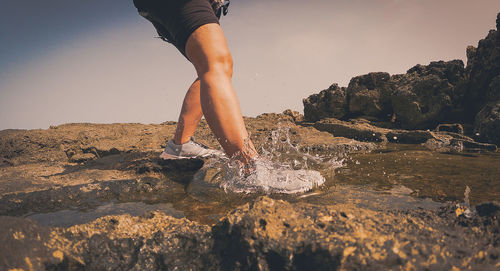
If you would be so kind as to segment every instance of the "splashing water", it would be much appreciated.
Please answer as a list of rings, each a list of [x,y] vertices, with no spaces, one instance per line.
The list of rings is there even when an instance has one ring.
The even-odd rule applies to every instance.
[[[288,193],[288,194],[304,192],[308,191],[324,183],[325,179],[318,171],[310,170],[304,170],[292,169],[285,165],[268,160],[265,158],[258,158],[251,161],[251,167],[250,172],[245,172],[245,168],[237,166],[228,162],[225,176],[220,185],[225,191],[230,191],[240,193],[264,192],[265,193]]]
[[[210,183],[216,183],[227,192],[246,193],[282,193],[291,194],[305,192],[323,184],[325,179],[318,170],[325,172],[329,170],[332,174],[334,169],[342,166],[344,160],[339,160],[335,157],[322,156],[301,152],[298,146],[294,146],[291,142],[289,128],[282,128],[280,125],[277,130],[271,132],[271,140],[261,148],[261,154],[256,158],[251,159],[245,166],[237,160],[219,159],[207,164],[207,170],[215,170],[216,172],[208,175],[212,176]]]

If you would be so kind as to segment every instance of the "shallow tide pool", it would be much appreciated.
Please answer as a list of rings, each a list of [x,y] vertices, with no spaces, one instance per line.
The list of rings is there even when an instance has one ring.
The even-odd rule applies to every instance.
[[[331,167],[317,166],[326,180],[325,184],[308,192],[292,195],[275,194],[270,197],[296,202],[306,202],[320,204],[350,203],[360,207],[374,210],[424,208],[429,209],[438,208],[444,201],[468,202],[472,205],[500,199],[500,153],[439,153],[429,151],[418,145],[389,144],[384,148],[368,153],[351,154],[337,160],[342,162]],[[213,224],[230,211],[240,205],[249,202],[264,194],[249,194],[227,193],[216,184],[208,182],[196,175],[189,184],[176,183],[174,197],[140,201],[128,201],[124,199],[104,203],[94,208],[64,210],[48,213],[27,214],[23,216],[32,219],[43,225],[64,227],[89,222],[101,216],[123,214],[140,215],[152,211],[160,211],[178,218],[183,217],[206,224]],[[464,195],[468,186],[471,193]],[[281,159],[286,159],[285,155],[281,155]],[[314,169],[314,165],[309,166]]]

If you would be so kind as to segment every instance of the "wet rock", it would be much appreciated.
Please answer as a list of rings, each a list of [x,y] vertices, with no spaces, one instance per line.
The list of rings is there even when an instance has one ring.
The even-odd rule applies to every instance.
[[[499,245],[492,238],[498,228],[496,213],[485,218],[474,216],[478,223],[466,225],[455,222],[458,218],[449,215],[447,207],[437,213],[443,213],[442,217],[427,211],[408,211],[396,213],[375,212],[346,205],[323,206],[303,204],[292,204],[282,201],[263,198],[243,206],[235,210],[213,228],[215,254],[221,255],[221,268],[226,269],[234,267],[241,269],[284,270],[295,270],[303,268],[318,270],[357,269],[415,269],[490,268],[496,264],[496,258],[499,254]],[[486,221],[493,221],[494,226],[488,228],[479,224]]]
[[[494,152],[497,151],[497,145],[493,144],[483,143],[471,141],[463,140],[456,140],[462,143],[464,148],[468,150],[482,150]]]
[[[10,130],[0,131],[0,198],[0,206],[4,206],[0,213],[7,213],[15,210],[30,209],[22,202],[7,202],[5,199],[17,194],[24,199],[29,193],[40,192],[39,199],[36,204],[29,205],[39,210],[39,206],[48,206],[57,207],[57,200],[73,202],[71,206],[80,206],[79,201],[85,202],[90,198],[73,192],[73,188],[96,184],[102,182],[106,184],[125,182],[140,183],[143,179],[163,180],[181,185],[180,188],[188,183],[193,174],[204,164],[203,160],[193,159],[186,161],[163,161],[158,158],[167,139],[172,137],[177,123],[170,122],[161,125],[125,124],[72,124],[56,126],[46,130]],[[279,140],[301,151],[314,153],[323,152],[341,156],[355,151],[369,151],[378,147],[374,144],[341,137],[334,137],[329,133],[319,131],[313,127],[296,123],[300,116],[292,112],[295,117],[283,114],[263,114],[255,118],[245,118],[247,128],[258,150],[272,149],[273,137],[279,136]],[[220,147],[205,121],[202,121],[195,135],[197,141],[216,149]],[[96,200],[111,200],[121,193],[114,193],[113,185],[106,185],[111,189],[100,193]],[[68,197],[50,196],[57,194],[56,190],[64,187],[76,200],[72,200]],[[44,205],[44,199],[49,203]]]
[[[476,117],[474,130],[478,138],[482,141],[496,144],[500,144],[500,99],[496,102],[487,104],[477,115]]]
[[[173,192],[171,181],[148,178],[139,181],[135,180],[102,181],[88,184],[73,186],[57,187],[45,190],[21,193],[5,194],[0,198],[0,215],[20,215],[32,212],[52,212],[64,209],[72,208],[76,209],[79,208],[83,209],[116,199],[120,200],[132,200],[151,199],[165,197],[172,197]]]
[[[213,242],[210,233],[210,227],[183,219],[177,219],[158,212],[153,212],[141,217],[132,217],[128,215],[112,216],[99,219],[91,223],[76,226],[66,229],[60,229],[54,232],[55,238],[58,242],[53,242],[55,246],[69,254],[77,255],[85,265],[85,270],[181,270],[187,267],[193,270],[217,270],[218,263],[216,257],[211,252]]]
[[[2,217],[0,221],[3,230],[0,234],[2,250],[0,265],[3,269],[14,268],[60,270],[178,270],[188,267],[193,270],[302,270],[308,268],[316,270],[349,269],[477,269],[486,270],[494,268],[500,255],[500,243],[498,239],[500,206],[494,203],[480,204],[467,216],[457,215],[455,204],[448,204],[437,210],[412,209],[408,210],[369,210],[350,204],[317,205],[301,203],[293,203],[261,197],[251,202],[238,207],[213,226],[202,225],[184,218],[178,219],[155,211],[135,218],[129,215],[107,216],[88,223],[67,228],[51,228],[41,227],[26,219]]]
[[[379,128],[362,121],[353,121],[347,122],[332,118],[328,118],[319,121],[314,124],[314,127],[319,130],[328,132],[335,136],[350,138],[357,140],[363,141],[378,142],[383,142],[387,140],[385,134],[390,131],[387,129]]]
[[[1,253],[0,260],[0,270],[42,270],[51,269],[57,266],[65,270],[71,269],[76,271],[80,265],[75,262],[65,258],[63,252],[57,249],[48,247],[44,244],[50,239],[50,232],[49,228],[39,226],[38,224],[30,220],[4,216],[0,216],[0,228],[2,229],[0,233],[0,249]]]
[[[392,113],[391,102],[390,98],[393,90],[390,80],[390,76],[388,73],[378,72],[355,77],[350,80],[347,90],[349,105],[349,113],[352,115],[357,115],[379,117]]]
[[[446,152],[451,153],[462,152],[464,149],[463,143],[459,141],[455,141],[450,137],[442,137],[438,138],[433,138],[429,139],[423,143],[421,144],[425,147],[430,150],[438,152]]]
[[[350,138],[362,141],[377,142],[388,142],[408,144],[422,144],[430,150],[439,151],[451,151],[458,152],[466,150],[471,151],[479,150],[486,151],[497,151],[497,146],[493,144],[481,143],[476,142],[471,138],[458,133],[443,131],[417,130],[385,129],[371,125],[370,122],[362,119],[347,121],[343,121],[331,118],[329,119],[324,119],[315,123],[314,127],[319,130],[328,132],[335,136]]]
[[[361,141],[392,142],[410,144],[420,144],[425,142],[430,139],[435,138],[436,134],[430,131],[416,130],[405,130],[380,128],[372,125],[367,121],[360,120],[342,121],[335,119],[325,119],[315,123],[314,125],[318,130],[330,132],[335,136],[339,136],[356,139]]]
[[[458,123],[453,123],[455,124],[440,124],[436,127],[435,131],[440,132],[451,132],[464,135],[464,129],[462,125]]]
[[[316,121],[327,117],[342,118],[346,116],[348,111],[347,107],[346,92],[345,88],[341,88],[336,84],[332,84],[329,88],[321,91],[320,93],[311,95],[307,98],[303,99],[305,119],[309,121]]]
[[[256,119],[246,118],[245,120],[247,128],[255,145],[259,149],[263,148],[269,150],[274,148],[272,139],[274,134],[279,137],[280,142],[289,142],[293,146],[304,152],[328,152],[332,154],[341,156],[345,154],[357,151],[368,151],[378,148],[373,144],[354,140],[343,137],[332,136],[330,133],[320,131],[306,123],[299,125],[291,121],[289,116],[281,114],[271,114],[268,113],[259,115]]]

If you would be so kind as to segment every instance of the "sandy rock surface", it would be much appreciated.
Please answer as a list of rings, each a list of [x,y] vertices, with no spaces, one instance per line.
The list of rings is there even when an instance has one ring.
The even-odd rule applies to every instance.
[[[446,206],[436,211],[415,210],[411,211],[387,211],[377,212],[356,207],[348,204],[320,205],[293,203],[262,197],[236,209],[212,227],[203,225],[184,219],[178,219],[156,212],[137,217],[126,215],[104,217],[90,223],[66,228],[50,228],[37,226],[28,220],[1,216],[0,223],[2,229],[0,249],[9,253],[3,255],[0,268],[31,268],[53,270],[175,270],[188,268],[192,270],[336,270],[350,270],[354,269],[373,270],[387,269],[404,270],[413,269],[444,270],[462,269],[493,270],[500,267],[498,260],[500,252],[498,231],[500,227],[499,223],[500,207],[492,204],[479,205],[470,218],[456,215],[455,206]]]

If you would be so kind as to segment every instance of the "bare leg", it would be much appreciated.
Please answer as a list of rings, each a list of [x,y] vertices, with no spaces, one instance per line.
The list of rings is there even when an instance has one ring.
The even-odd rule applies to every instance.
[[[203,114],[201,105],[200,96],[200,80],[196,79],[191,86],[185,96],[181,111],[175,133],[174,138],[174,143],[179,145],[188,142],[193,135]]]
[[[241,113],[238,101],[231,82],[232,72],[232,57],[229,51],[225,37],[221,27],[217,24],[213,23],[201,26],[191,34],[187,42],[186,51],[188,57],[195,67],[200,81],[200,97],[202,110],[209,125],[212,131],[228,156],[232,156],[237,153],[239,154],[238,159],[244,162],[257,154],[254,147],[249,138]]]

